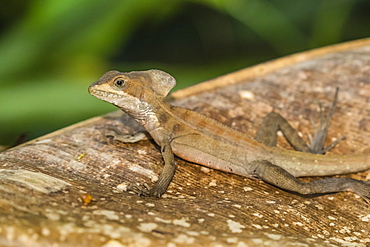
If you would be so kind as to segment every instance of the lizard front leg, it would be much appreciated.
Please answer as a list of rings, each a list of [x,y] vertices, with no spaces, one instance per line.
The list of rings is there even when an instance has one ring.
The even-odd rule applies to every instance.
[[[176,170],[176,166],[173,152],[169,142],[161,146],[161,152],[164,162],[164,166],[154,187],[150,189],[145,184],[145,187],[141,186],[137,187],[138,186],[133,186],[128,189],[136,193],[141,196],[161,197],[166,191],[174,176]]]
[[[172,149],[168,140],[164,140],[161,146],[161,153],[165,164],[156,184],[151,190],[145,187],[139,186],[140,187],[134,186],[130,187],[130,190],[144,196],[152,196],[159,197],[165,193],[169,185],[172,180],[175,173],[176,167],[174,159],[174,155]],[[106,137],[115,141],[126,143],[134,143],[139,141],[148,139],[145,133],[140,132],[133,134],[125,134],[114,128],[109,128],[105,133]]]
[[[252,162],[249,168],[252,175],[257,176],[264,181],[282,189],[288,190],[294,192],[305,195],[310,194],[331,193],[335,192],[350,191],[355,193],[364,199],[368,203],[370,203],[370,184],[366,182],[350,178],[333,178],[321,179],[309,182],[304,182],[296,178],[286,170],[278,166],[274,165],[270,162],[265,160],[261,160]]]
[[[176,170],[176,166],[172,149],[169,143],[164,144],[166,145],[161,146],[161,153],[165,164],[163,169],[159,176],[158,180],[153,188],[142,194],[142,195],[146,196],[150,196],[161,197],[166,191],[174,176]]]

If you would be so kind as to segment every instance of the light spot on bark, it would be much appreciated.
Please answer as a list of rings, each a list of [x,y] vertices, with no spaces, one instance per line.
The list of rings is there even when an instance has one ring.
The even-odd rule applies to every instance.
[[[238,242],[238,238],[237,237],[233,237],[231,238],[227,238],[226,241],[228,244],[236,244]]]
[[[41,233],[43,236],[47,236],[46,237],[50,235],[51,232],[49,228],[44,227],[41,229]]]
[[[303,223],[301,222],[293,222],[293,225],[299,226],[303,226]]]
[[[178,220],[173,220],[173,224],[185,227],[190,227],[190,223],[187,222],[185,218],[182,218]]]
[[[199,232],[191,231],[187,231],[186,234],[192,236],[198,236],[201,234]]]
[[[141,224],[137,227],[140,231],[145,232],[150,232],[158,227],[159,226],[155,223],[139,223]]]
[[[258,229],[262,229],[262,226],[257,224],[252,224],[252,226]]]
[[[360,218],[362,220],[360,221],[369,222],[370,221],[370,214],[367,215]]]
[[[210,171],[210,169],[206,167],[201,167],[201,169],[200,170],[205,173],[209,173]]]
[[[37,144],[41,144],[48,143],[52,142],[52,139],[45,139],[41,140],[34,142]]]
[[[195,240],[195,238],[191,237],[188,236],[184,234],[180,234],[177,238],[173,239],[174,242],[180,244],[193,244]]]
[[[248,90],[241,90],[239,93],[240,97],[253,101],[255,98],[255,96],[253,92]]]
[[[115,240],[109,240],[109,241],[105,243],[102,247],[125,247],[126,245],[121,244],[119,241]]]
[[[251,215],[258,217],[258,218],[262,218],[264,216],[259,213],[254,213]]]
[[[209,186],[217,186],[217,180],[213,179],[212,180],[209,184]]]
[[[348,234],[352,232],[351,231],[347,226],[344,226],[343,228],[338,231],[343,234],[348,233]]]
[[[93,211],[93,214],[97,215],[101,215],[106,217],[107,219],[112,220],[119,220],[119,216],[118,215],[117,216],[115,211],[105,210],[97,210]]]
[[[240,233],[242,232],[242,228],[245,228],[245,226],[235,221],[229,219],[228,221],[227,219],[227,223],[229,228],[232,233]]]
[[[0,180],[7,181],[14,183],[19,184],[27,188],[43,193],[48,194],[59,191],[63,189],[71,184],[60,179],[44,174],[40,172],[33,172],[21,169],[17,170],[4,169],[0,169]]]
[[[282,235],[273,234],[265,233],[265,235],[271,239],[276,240],[280,240],[282,237]]]
[[[117,190],[121,192],[126,191],[127,191],[128,185],[128,183],[124,182],[120,184],[119,184],[116,186]]]
[[[157,217],[155,217],[154,220],[158,222],[166,223],[167,224],[171,223],[171,220],[167,220]]]
[[[248,191],[252,191],[254,190],[250,187],[243,187],[243,190],[247,192]]]
[[[48,212],[44,214],[46,215],[45,216],[49,219],[55,221],[59,221],[61,217],[61,215],[56,213]]]

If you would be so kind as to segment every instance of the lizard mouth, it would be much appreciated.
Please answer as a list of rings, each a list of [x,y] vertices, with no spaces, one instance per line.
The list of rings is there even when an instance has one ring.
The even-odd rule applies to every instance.
[[[120,96],[114,93],[112,93],[104,91],[97,89],[92,88],[94,87],[89,87],[88,91],[89,91],[90,94],[96,97],[101,99],[112,98],[119,98]]]

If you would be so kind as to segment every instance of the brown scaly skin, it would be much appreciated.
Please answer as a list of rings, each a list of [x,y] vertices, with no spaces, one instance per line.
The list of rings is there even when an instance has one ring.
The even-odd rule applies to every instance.
[[[271,146],[275,142],[263,136],[274,136],[269,129],[268,119],[257,135],[257,137],[263,144],[251,138],[216,121],[191,110],[174,106],[164,101],[164,98],[175,85],[175,79],[167,73],[159,70],[125,72],[111,71],[104,74],[100,80],[92,84],[89,88],[89,93],[98,98],[115,105],[142,124],[155,141],[161,147],[161,151],[165,164],[163,170],[155,186],[151,189],[143,189],[139,194],[160,197],[166,190],[174,175],[176,167],[174,160],[174,154],[186,160],[216,169],[249,177],[256,176],[265,181],[280,188],[303,194],[310,194],[349,191],[354,192],[369,202],[370,198],[370,185],[366,182],[349,178],[333,178],[321,179],[308,183],[300,181],[295,177],[306,176],[324,176],[357,172],[370,169],[370,155],[362,155],[329,156],[279,149]],[[315,141],[321,144],[314,144],[309,147],[304,143],[293,128],[278,113],[270,113],[270,117],[275,126],[272,131],[281,130],[296,150],[321,153],[326,152],[321,141]],[[335,100],[326,120],[321,123],[322,132],[319,129],[316,140],[326,136],[327,127],[336,104],[337,92]]]

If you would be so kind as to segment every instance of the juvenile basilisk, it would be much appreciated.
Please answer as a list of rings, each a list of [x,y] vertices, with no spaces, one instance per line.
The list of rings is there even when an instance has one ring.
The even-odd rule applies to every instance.
[[[272,112],[269,117],[263,123],[264,128],[258,131],[256,139],[251,138],[216,121],[191,110],[171,105],[163,99],[176,84],[175,79],[167,73],[159,70],[125,72],[109,71],[89,87],[89,93],[100,99],[113,104],[131,116],[144,127],[160,147],[165,164],[157,182],[152,189],[144,189],[140,190],[141,195],[160,197],[166,190],[174,175],[176,166],[174,159],[174,154],[186,160],[212,168],[249,177],[257,177],[268,183],[283,189],[303,194],[327,193],[345,191],[352,191],[370,203],[370,183],[350,178],[331,178],[321,179],[310,182],[304,182],[296,178],[304,176],[324,176],[357,172],[370,169],[370,155],[365,154],[355,155],[323,155],[311,153],[322,153],[327,150],[323,147],[328,125],[335,106],[337,95],[336,94],[332,108],[313,141],[314,144],[308,147],[293,128],[279,114]],[[276,145],[276,132],[279,128],[297,151],[280,149],[272,146]],[[272,126],[271,131],[265,130]],[[266,138],[266,132],[270,137]]]

